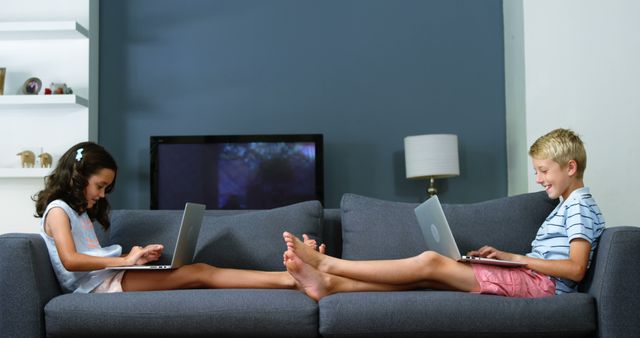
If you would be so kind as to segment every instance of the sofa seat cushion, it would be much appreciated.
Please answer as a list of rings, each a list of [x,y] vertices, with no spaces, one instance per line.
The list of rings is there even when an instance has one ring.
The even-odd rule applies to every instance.
[[[331,295],[322,299],[319,303],[320,310],[319,331],[323,337],[408,337],[412,336],[437,337],[581,337],[594,336],[597,322],[593,297],[580,293],[536,299],[512,298],[497,296],[445,291],[420,291],[343,293]]]
[[[159,336],[190,337],[248,337],[252,336],[271,337],[317,337],[317,323],[318,309],[317,304],[302,293],[294,290],[217,289],[215,290],[187,290],[152,292],[137,292],[106,294],[66,294],[52,299],[45,307],[46,332],[49,337],[108,337],[125,336],[129,337],[142,336],[152,337]]]

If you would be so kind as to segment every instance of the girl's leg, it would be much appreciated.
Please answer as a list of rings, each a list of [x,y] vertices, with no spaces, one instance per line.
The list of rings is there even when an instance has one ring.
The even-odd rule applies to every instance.
[[[142,291],[165,290],[192,288],[296,288],[296,282],[288,272],[271,272],[261,271],[217,268],[206,264],[192,264],[174,270],[154,271],[130,270],[125,273],[122,282],[123,291]]]
[[[292,252],[304,262],[322,272],[367,282],[401,285],[431,282],[446,288],[464,291],[478,291],[480,287],[469,264],[458,262],[434,252],[425,252],[417,256],[405,259],[368,261],[350,261],[321,254],[313,250],[309,250],[298,238],[286,232],[283,235],[288,248]]]

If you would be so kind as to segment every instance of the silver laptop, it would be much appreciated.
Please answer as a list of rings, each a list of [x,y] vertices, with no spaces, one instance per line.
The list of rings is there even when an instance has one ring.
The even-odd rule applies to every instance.
[[[527,264],[517,262],[471,256],[463,256],[461,255],[437,196],[435,195],[414,209],[419,224],[429,250],[432,250],[458,261],[488,264],[512,267],[523,266]]]
[[[183,214],[180,228],[171,264],[169,265],[137,265],[129,266],[109,267],[106,269],[114,270],[137,269],[175,269],[187,264],[191,264],[194,255],[198,237],[202,223],[205,205],[201,204],[187,202]]]

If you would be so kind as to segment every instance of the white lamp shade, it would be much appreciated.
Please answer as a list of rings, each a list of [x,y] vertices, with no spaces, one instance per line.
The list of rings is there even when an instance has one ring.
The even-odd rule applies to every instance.
[[[406,174],[406,178],[444,178],[459,175],[458,144],[457,135],[451,134],[432,134],[428,135],[409,136],[404,139],[405,158]]]

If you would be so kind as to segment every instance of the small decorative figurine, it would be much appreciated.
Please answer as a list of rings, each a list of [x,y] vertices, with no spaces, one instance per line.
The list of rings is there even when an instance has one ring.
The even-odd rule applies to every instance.
[[[35,165],[35,155],[32,151],[26,150],[17,154],[17,156],[20,156],[21,160],[21,164],[23,168],[33,168]]]
[[[44,153],[44,152],[38,155],[38,156],[40,160],[40,167],[43,168],[51,168],[52,164],[52,156],[48,153]]]
[[[51,82],[49,89],[45,89],[45,95],[54,94],[54,95],[61,94],[72,94],[73,90],[69,87],[67,87],[66,83],[55,83]]]
[[[6,72],[6,68],[4,67],[0,67],[0,95],[3,95],[4,93],[4,85]]]
[[[42,86],[42,84],[41,80],[35,77],[33,77],[26,80],[22,88],[22,90],[23,94],[32,95],[37,95],[39,92]]]

